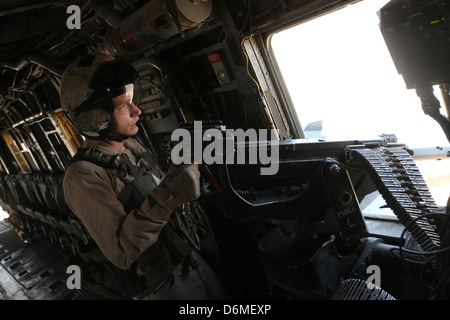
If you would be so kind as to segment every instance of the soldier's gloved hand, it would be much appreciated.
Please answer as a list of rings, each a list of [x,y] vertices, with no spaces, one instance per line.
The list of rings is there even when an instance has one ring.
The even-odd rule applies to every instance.
[[[200,180],[199,182],[200,173],[198,169],[198,164],[181,165],[177,166],[172,163],[165,177],[158,186],[152,190],[151,195],[158,204],[168,209],[172,210],[179,205],[187,203],[196,199],[200,196]]]

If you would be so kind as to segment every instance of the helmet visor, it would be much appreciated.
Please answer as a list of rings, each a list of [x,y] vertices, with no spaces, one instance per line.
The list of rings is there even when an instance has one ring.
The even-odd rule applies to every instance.
[[[133,102],[138,105],[142,96],[140,80],[137,71],[129,64],[123,60],[119,59],[111,62],[106,62],[99,66],[97,70],[92,77],[89,86],[94,91],[90,97],[74,110],[74,115],[77,116],[82,112],[97,109],[101,109],[110,113],[114,113],[114,107],[111,99],[125,93],[132,88],[133,90]]]

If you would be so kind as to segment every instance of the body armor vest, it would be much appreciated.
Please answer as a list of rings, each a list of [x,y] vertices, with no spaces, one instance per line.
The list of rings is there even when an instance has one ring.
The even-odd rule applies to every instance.
[[[144,296],[159,289],[163,285],[171,281],[171,272],[175,266],[185,261],[193,248],[192,243],[196,247],[195,219],[186,219],[187,215],[176,208],[172,214],[168,222],[161,232],[157,241],[150,248],[145,251],[129,270],[123,270],[110,263],[96,245],[92,250],[86,250],[87,246],[80,246],[80,242],[75,246],[83,261],[83,282],[93,291],[103,296],[114,298],[127,298]],[[125,186],[119,194],[118,199],[122,204],[126,213],[140,206],[147,197],[151,203],[153,198],[148,198],[152,190],[157,184],[155,177],[161,177],[161,173],[149,153],[143,153],[139,162],[141,166],[134,166],[128,158],[119,154],[113,156],[102,153],[100,149],[91,147],[82,149],[73,157],[69,164],[82,160],[92,162],[104,168],[124,182]]]

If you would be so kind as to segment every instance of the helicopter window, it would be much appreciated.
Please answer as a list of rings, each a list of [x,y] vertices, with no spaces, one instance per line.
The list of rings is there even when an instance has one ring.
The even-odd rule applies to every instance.
[[[389,0],[366,0],[348,6],[344,8],[274,34],[270,38],[270,44],[300,122],[307,138],[352,139],[376,139],[383,134],[395,134],[399,143],[404,143],[410,148],[420,148],[442,146],[447,148],[449,144],[440,126],[430,117],[425,115],[421,107],[421,102],[414,90],[408,90],[402,77],[398,74],[380,30],[378,12]],[[442,161],[421,161],[417,163],[437,202],[442,206],[447,202],[450,185],[449,158]],[[438,86],[434,86],[434,94],[440,101],[441,105],[445,106]],[[445,114],[444,107],[440,111]]]
[[[272,36],[271,44],[304,130],[309,128],[317,129],[305,132],[306,137],[353,138],[362,139],[376,137],[381,134],[395,134],[400,142],[413,146],[428,146],[436,144],[448,144],[445,135],[435,121],[423,113],[419,99],[414,90],[407,90],[401,75],[398,74],[378,26],[377,11],[389,1],[384,0],[370,1],[366,0],[278,33]],[[435,95],[442,100],[438,86],[435,86]],[[318,128],[322,127],[321,133],[315,132]]]

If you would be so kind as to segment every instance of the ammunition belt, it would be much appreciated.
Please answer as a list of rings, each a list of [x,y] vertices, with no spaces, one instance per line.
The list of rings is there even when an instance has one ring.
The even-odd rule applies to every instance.
[[[440,247],[440,237],[434,225],[430,224],[429,220],[419,218],[424,214],[432,212],[437,207],[424,179],[410,154],[403,147],[382,147],[373,149],[352,149],[354,152],[354,158],[366,169],[375,185],[387,204],[393,211],[400,221],[411,234],[424,251],[430,251],[435,250]]]

